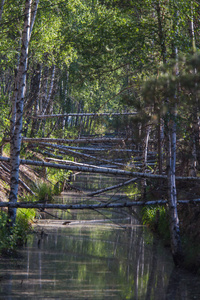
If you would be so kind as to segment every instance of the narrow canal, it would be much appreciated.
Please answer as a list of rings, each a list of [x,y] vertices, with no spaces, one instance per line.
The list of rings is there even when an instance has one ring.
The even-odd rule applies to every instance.
[[[162,243],[155,238],[146,227],[141,225],[135,215],[131,215],[129,210],[103,210],[101,211],[51,211],[51,215],[56,215],[58,219],[46,214],[40,213],[35,229],[37,233],[30,235],[26,246],[19,253],[19,258],[0,259],[0,299],[91,299],[120,299],[149,300],[176,299],[181,300],[200,299],[200,277],[191,274],[174,268],[169,249],[163,247]],[[76,178],[74,185],[86,191],[90,191],[96,188],[102,188],[116,183],[119,179],[103,176],[81,175]],[[83,193],[72,190],[56,201],[79,203],[87,200]],[[99,196],[96,200],[107,201],[117,201],[125,196],[122,191],[114,191],[108,194]]]

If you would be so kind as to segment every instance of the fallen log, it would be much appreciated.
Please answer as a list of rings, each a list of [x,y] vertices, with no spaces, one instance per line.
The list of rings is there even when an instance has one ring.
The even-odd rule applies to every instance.
[[[62,163],[68,165],[73,165],[87,167],[92,167],[100,169],[105,167],[101,167],[94,165],[82,163],[80,163],[68,160],[65,160],[61,159],[63,160],[52,158],[47,157],[46,156],[45,161],[49,162],[47,161],[50,161]]]
[[[118,188],[122,187],[123,186],[129,185],[129,184],[137,181],[139,179],[137,178],[133,178],[135,179],[131,179],[125,182],[112,186],[109,187],[104,189],[98,190],[94,192],[86,194],[88,196],[92,196],[102,193]]]
[[[88,167],[74,166],[63,165],[63,164],[48,163],[41,161],[34,161],[30,160],[20,159],[20,164],[31,165],[45,167],[50,167],[60,169],[64,169],[68,170],[85,172],[108,174],[124,176],[131,177],[150,178],[153,179],[167,179],[167,175],[160,175],[148,173],[135,172],[127,171],[119,169],[105,168]],[[200,177],[183,177],[177,176],[176,179],[177,180],[197,181],[200,180]],[[3,161],[10,162],[10,158],[6,157],[0,156],[0,161]]]
[[[20,183],[22,187],[28,192],[33,195],[35,195],[35,194],[27,185],[23,180],[19,178],[19,185]],[[9,174],[10,174],[10,170],[2,163],[1,165],[4,170]]]
[[[47,203],[29,202],[0,202],[0,207],[21,208],[34,208],[42,210],[47,209],[65,209],[63,210],[70,209],[74,210],[89,209],[94,210],[106,208],[123,208],[135,206],[163,205],[167,204],[167,200],[157,200],[153,201],[137,201],[129,202],[129,201],[121,203],[111,203],[89,204],[51,204]],[[200,199],[194,199],[192,200],[179,200],[178,203],[184,204],[195,203],[199,203]]]
[[[132,142],[134,141],[130,138],[124,139],[126,138],[108,138],[104,137],[100,138],[82,138],[72,139],[68,139],[62,138],[64,139],[46,138],[27,138],[23,137],[22,140],[25,143],[36,143],[40,142],[53,143],[73,144],[88,143],[121,143],[128,142]],[[4,142],[10,142],[10,139],[4,139]]]
[[[120,153],[123,152],[132,152],[132,149],[121,149],[105,148],[100,148],[84,147],[77,147],[69,146],[65,146],[65,148],[72,150],[81,150],[91,152],[89,151],[94,152],[120,152]],[[47,144],[48,146],[50,145],[48,144]]]
[[[145,178],[143,177],[162,179],[167,179],[167,175],[157,175],[146,173],[135,172],[127,171],[119,169],[105,168],[88,167],[78,166],[73,166],[65,165],[61,164],[49,163],[42,161],[37,161],[21,159],[19,164],[34,165],[32,166],[50,167],[60,169],[64,169],[68,170],[85,172],[109,174],[126,176],[133,177],[140,177]],[[0,161],[4,161],[9,162],[10,158],[0,156]]]
[[[46,209],[75,209],[73,210],[82,209],[90,209],[95,210],[93,209],[110,208],[122,208],[134,206],[152,205],[157,204],[165,204],[168,202],[165,200],[160,200],[158,201],[150,201],[146,202],[142,201],[134,202],[115,203],[111,203],[89,204],[54,204],[44,203],[26,202],[22,203],[18,202],[0,202],[0,207],[21,208],[34,208],[43,210]]]
[[[103,113],[75,113],[59,114],[45,115],[29,116],[29,118],[38,119],[56,118],[75,117],[83,117],[85,116],[90,117],[94,117],[111,116],[134,115],[138,114],[135,112],[126,112],[118,113],[107,112]]]
[[[84,153],[82,153],[68,149],[66,146],[57,145],[53,144],[40,143],[41,146],[48,146],[55,149],[59,149],[66,152],[67,153],[73,154],[75,156],[81,157],[85,157],[91,159],[98,160],[96,161],[101,161],[105,163],[108,163],[114,165],[124,167],[122,166],[126,166],[124,164],[120,163],[119,163],[105,159],[97,157]]]

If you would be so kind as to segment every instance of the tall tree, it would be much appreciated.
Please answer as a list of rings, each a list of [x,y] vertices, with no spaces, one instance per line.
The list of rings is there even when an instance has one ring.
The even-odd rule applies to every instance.
[[[19,179],[20,152],[21,148],[22,128],[23,109],[24,105],[24,100],[26,88],[27,69],[28,61],[28,55],[29,45],[31,33],[30,29],[31,27],[31,12],[32,0],[26,0],[25,4],[24,15],[24,24],[21,44],[22,42],[21,50],[19,68],[15,80],[15,90],[13,99],[12,104],[12,115],[11,130],[11,134],[10,145],[11,143],[10,152],[10,162],[11,166],[10,177],[10,189],[9,202],[17,202]],[[12,227],[16,218],[16,209],[9,208],[8,212],[9,218],[9,223]]]

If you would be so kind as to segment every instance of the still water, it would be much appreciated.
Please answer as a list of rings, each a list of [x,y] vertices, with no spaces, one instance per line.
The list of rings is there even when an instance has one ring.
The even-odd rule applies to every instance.
[[[51,211],[50,213],[60,219],[56,219],[51,216],[41,214],[35,229],[37,233],[31,234],[26,247],[21,250],[18,258],[0,260],[0,299],[112,299],[123,299],[148,300],[153,299],[179,300],[200,299],[200,277],[175,269],[172,260],[169,250],[163,247],[161,243],[151,234],[147,228],[141,225],[135,216],[131,216],[129,210],[118,211],[109,210],[105,211]],[[87,191],[97,188],[102,188],[116,183],[117,179],[109,177],[80,175],[76,181],[76,185]],[[59,200],[63,202],[83,202],[88,200],[83,194],[72,191]],[[106,195],[94,198],[103,201],[116,201],[124,197],[123,192],[115,191]]]

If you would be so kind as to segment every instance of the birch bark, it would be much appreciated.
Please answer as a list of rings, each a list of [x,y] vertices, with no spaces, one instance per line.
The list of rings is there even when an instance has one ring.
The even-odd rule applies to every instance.
[[[177,209],[177,201],[176,178],[176,133],[177,111],[177,102],[178,86],[176,86],[174,92],[174,96],[172,100],[171,98],[171,103],[169,103],[169,110],[168,115],[169,113],[168,132],[168,189],[169,197],[168,197],[170,221],[170,229],[171,249],[173,258],[175,265],[181,265],[183,262],[183,255],[180,236],[179,219]],[[177,76],[179,75],[178,60],[178,48],[174,46],[174,55],[177,62],[175,71]],[[175,27],[178,23],[178,12],[179,11],[175,10]]]
[[[12,108],[13,106],[12,115],[11,127],[12,126],[10,145],[11,143],[10,162],[11,167],[10,178],[10,189],[9,202],[17,202],[18,189],[19,183],[19,176],[20,154],[22,134],[22,119],[23,115],[24,99],[26,88],[27,67],[28,61],[28,52],[30,37],[31,15],[31,10],[32,0],[26,0],[25,4],[25,8],[24,15],[25,15],[24,22],[24,26],[22,36],[22,45],[21,50],[19,67],[17,75],[15,81],[15,90],[14,94]],[[8,211],[9,222],[9,226],[13,227],[16,217],[16,208],[9,208]]]
[[[62,164],[48,163],[41,161],[36,161],[30,160],[20,159],[20,164],[31,165],[43,167],[46,167],[60,169],[64,169],[81,172],[109,174],[124,176],[135,177],[145,178],[156,179],[167,179],[167,175],[160,175],[148,173],[135,172],[127,171],[121,169],[117,169],[100,167],[96,168],[92,167],[88,167],[72,166]],[[178,176],[177,175],[176,180],[193,181],[200,181],[200,177],[182,177]],[[6,157],[0,156],[0,161],[4,161],[8,163],[10,162],[10,158]]]
[[[156,4],[155,5],[155,9],[157,13],[158,29],[158,34],[161,51],[161,55],[163,64],[166,64],[167,51],[166,46],[166,40],[165,42],[166,37],[165,32],[164,34],[162,15],[161,17],[161,5],[159,0],[157,0]],[[163,139],[164,141],[163,134],[163,121],[159,108],[158,113],[158,124],[157,128],[158,136],[158,160],[159,170],[159,174],[162,174],[163,164]]]
[[[120,116],[131,115],[135,115],[138,113],[134,112],[130,112],[114,113],[106,112],[104,113],[73,113],[59,114],[43,115],[31,116],[31,118],[45,119],[50,118],[61,118],[74,117],[78,117],[82,118],[83,116],[88,117],[93,117],[110,116]]]
[[[179,219],[177,209],[177,202],[176,179],[176,125],[176,106],[172,108],[171,114],[171,118],[168,130],[168,167],[167,165],[168,173],[168,189],[169,197],[168,201],[169,205],[170,225],[171,248],[172,254],[175,264],[175,265],[179,265],[182,264],[183,258],[183,256],[181,244],[179,224]]]
[[[192,153],[192,163],[190,167],[190,173],[196,175],[197,167],[198,163],[200,166],[200,128],[199,109],[199,98],[198,93],[195,93],[195,100],[196,104],[193,113],[193,133],[192,148],[193,146]],[[195,34],[194,21],[194,5],[192,0],[191,7],[191,17],[190,28],[191,32],[192,44],[193,53],[196,53],[197,49],[196,48]],[[198,90],[198,84],[196,80],[195,85],[196,90]],[[195,67],[194,71],[194,74],[197,74],[197,69]]]

